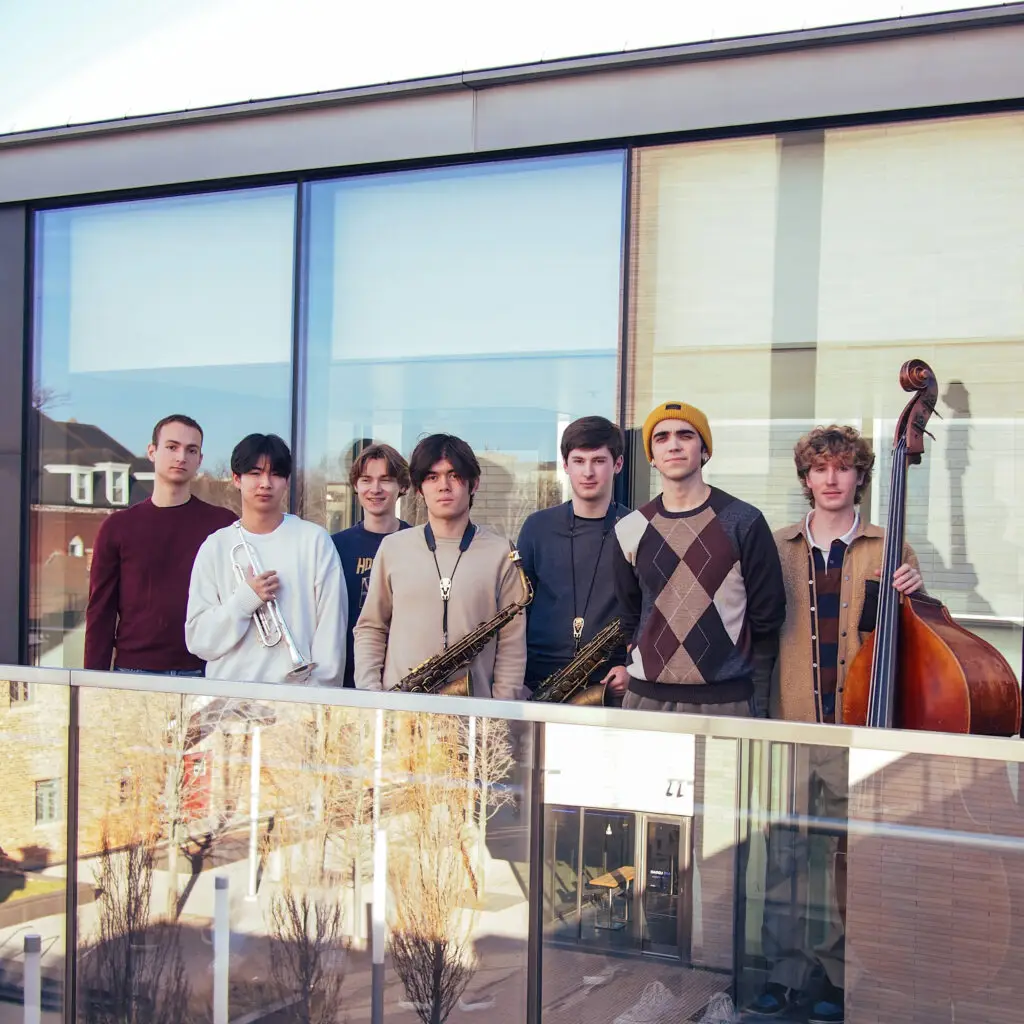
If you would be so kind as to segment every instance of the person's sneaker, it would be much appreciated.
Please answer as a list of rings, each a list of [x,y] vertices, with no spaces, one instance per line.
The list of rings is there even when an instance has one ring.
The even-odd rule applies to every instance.
[[[769,1017],[779,1016],[792,1006],[792,991],[778,984],[769,984],[757,999],[745,1008],[745,1012],[756,1016]]]
[[[829,999],[824,999],[815,1003],[807,1019],[809,1024],[844,1024],[845,1016],[843,1003],[833,1001]]]

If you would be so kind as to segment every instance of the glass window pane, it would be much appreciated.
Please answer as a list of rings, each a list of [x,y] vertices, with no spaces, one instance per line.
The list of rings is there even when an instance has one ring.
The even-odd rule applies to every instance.
[[[1020,672],[1021,581],[1024,557],[1016,510],[1024,476],[1019,456],[1024,344],[1024,182],[1016,171],[1024,157],[1024,116],[1017,114],[825,133],[816,407],[840,419],[859,415],[879,454],[869,505],[875,521],[884,521],[889,497],[891,437],[907,397],[896,384],[902,361],[915,356],[930,363],[939,380],[939,419],[929,425],[935,435],[922,462],[908,476],[907,539],[918,555],[928,588],[971,628],[997,646]]]
[[[81,667],[91,553],[99,526],[114,509],[144,500],[151,493],[152,468],[145,455],[154,423],[167,414],[182,413],[198,420],[204,428],[204,467],[193,492],[218,504],[235,500],[227,463],[234,444],[249,431],[290,433],[295,188],[283,187],[45,211],[36,218],[34,411],[39,460],[32,499],[30,657],[37,664]]]
[[[99,993],[122,1009],[117,1019],[167,1024],[209,1018],[214,979],[215,877],[228,885],[224,925],[229,928],[230,1020],[272,1018],[283,1007],[314,1006],[313,1020],[370,1019],[371,963],[366,952],[368,910],[387,915],[386,1019],[415,1019],[401,1004],[430,1002],[438,1020],[499,1009],[512,1021],[526,1018],[532,758],[530,731],[503,720],[300,704],[85,688],[81,692],[81,796],[78,835],[81,880],[103,897],[78,911],[78,1005]],[[385,907],[375,906],[375,853],[386,840]],[[112,733],[132,739],[111,746]],[[104,766],[87,778],[85,765]],[[432,985],[437,968],[443,994]]]
[[[793,465],[793,444],[815,424],[852,424],[871,442],[876,458],[873,480],[863,496],[862,513],[877,525],[886,526],[893,431],[907,397],[898,384],[899,367],[911,357],[927,360],[939,380],[939,403],[923,463],[909,470],[906,538],[920,560],[925,585],[963,624],[995,645],[1020,675],[1024,549],[1013,512],[1023,483],[1018,456],[1024,315],[1024,182],[1016,171],[1024,157],[1024,115],[1004,114],[650,148],[635,154],[628,426],[638,427],[655,404],[672,398],[691,402],[709,414],[715,452],[704,479],[761,508],[773,529],[794,523],[808,511]],[[639,503],[661,490],[658,476],[640,465],[632,501]]]
[[[54,1024],[63,1019],[67,891],[67,831],[69,687],[11,679],[0,681],[0,749],[3,753],[3,787],[0,793],[0,975],[0,1022],[23,1021],[24,944],[29,934],[40,938],[41,1016],[36,1018],[46,1024]],[[96,891],[79,878],[77,904],[84,907],[96,901]]]
[[[336,530],[352,525],[354,508],[347,482],[347,459],[363,437],[391,443],[407,455],[422,435],[440,430],[464,437],[480,455],[484,475],[474,517],[514,536],[527,513],[562,500],[558,450],[561,428],[585,413],[615,417],[624,155],[615,153],[369,176],[309,186],[310,252],[304,515]]]
[[[661,402],[680,399],[702,408],[712,420],[715,456],[708,468],[709,480],[759,506],[765,497],[771,443],[764,424],[771,415],[769,388],[775,271],[775,214],[778,174],[778,146],[773,137],[644,149],[635,156],[632,268],[632,360],[628,426],[641,426],[649,410]],[[661,489],[657,478],[639,464],[635,502],[641,503]]]

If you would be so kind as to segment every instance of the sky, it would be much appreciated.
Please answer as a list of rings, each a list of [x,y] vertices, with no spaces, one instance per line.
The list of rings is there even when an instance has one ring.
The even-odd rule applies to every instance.
[[[388,0],[0,0],[0,134],[466,71],[566,57],[960,9],[1005,5],[931,0],[628,0]]]

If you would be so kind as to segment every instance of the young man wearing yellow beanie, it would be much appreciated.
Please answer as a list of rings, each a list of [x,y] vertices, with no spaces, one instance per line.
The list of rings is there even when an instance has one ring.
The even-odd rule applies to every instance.
[[[767,715],[769,682],[780,628],[785,618],[785,594],[777,548],[764,517],[756,508],[704,482],[703,467],[713,454],[712,434],[705,413],[683,402],[665,402],[652,411],[642,427],[646,456],[662,477],[663,493],[616,524],[616,588],[624,624],[633,637],[627,668],[630,678],[623,708],[740,716]]]

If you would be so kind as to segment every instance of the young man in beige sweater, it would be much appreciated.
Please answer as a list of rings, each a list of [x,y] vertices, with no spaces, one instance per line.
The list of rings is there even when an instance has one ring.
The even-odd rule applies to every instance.
[[[434,434],[418,442],[409,463],[412,486],[425,500],[428,524],[385,536],[372,566],[368,593],[354,631],[355,686],[364,689],[391,689],[422,662],[454,644],[509,604],[523,601],[519,572],[509,557],[509,543],[491,529],[471,522],[471,505],[481,477],[480,465],[468,443],[452,435]],[[499,630],[469,665],[470,692],[473,696],[512,699],[522,697],[526,658],[526,617],[518,613]]]

